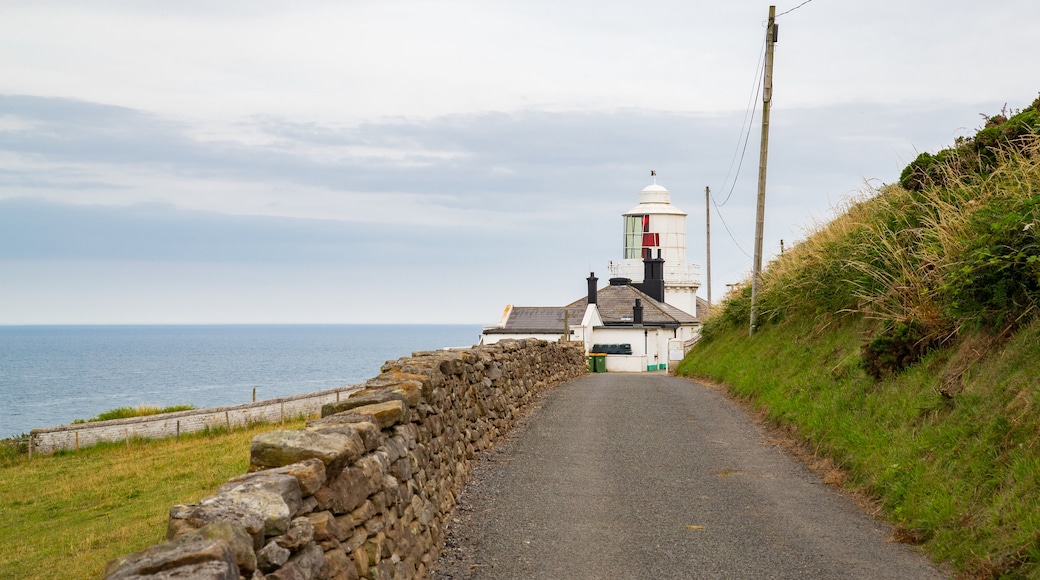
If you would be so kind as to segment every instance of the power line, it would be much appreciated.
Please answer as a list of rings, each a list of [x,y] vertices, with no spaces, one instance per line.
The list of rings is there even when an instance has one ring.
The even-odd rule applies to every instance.
[[[742,247],[733,234],[725,220],[722,216],[719,206],[715,201],[714,196],[710,196],[712,203],[716,208],[716,212],[719,218],[731,239],[741,252],[750,259],[753,257]]]
[[[720,205],[724,206],[729,200],[733,193],[742,165],[748,143],[756,108],[755,104],[758,98],[761,82],[761,69],[764,57],[764,50],[760,48],[758,61],[755,71],[752,94],[748,101],[740,133],[743,138],[743,144],[741,148],[741,137],[738,137],[737,148],[734,152],[731,164],[724,179],[721,190],[726,191],[725,185],[728,181],[733,168],[733,164],[739,152],[740,158],[736,173],[733,177],[733,181],[725,199]],[[763,49],[766,41],[763,36]]]
[[[812,1],[813,0],[805,0],[800,4],[790,9],[775,16],[774,18],[777,18],[798,9]]]

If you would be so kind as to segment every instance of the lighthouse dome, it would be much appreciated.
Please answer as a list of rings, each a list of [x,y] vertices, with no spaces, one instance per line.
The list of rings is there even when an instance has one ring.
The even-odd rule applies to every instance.
[[[663,186],[654,183],[644,188],[640,191],[639,199],[640,203],[670,203],[670,192]]]
[[[634,215],[667,214],[680,215],[685,216],[686,214],[681,210],[677,208],[670,203],[670,191],[663,186],[656,183],[656,176],[654,182],[641,190],[639,194],[639,204],[623,214],[627,216]]]

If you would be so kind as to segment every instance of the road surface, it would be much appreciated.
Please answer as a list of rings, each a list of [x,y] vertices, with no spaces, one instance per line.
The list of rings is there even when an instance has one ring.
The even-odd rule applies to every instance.
[[[661,373],[592,374],[554,389],[510,441],[481,461],[449,527],[445,549],[433,579],[575,579],[712,578],[927,579],[944,577],[927,559],[903,544],[888,542],[892,529],[863,514],[854,504],[765,440],[765,435],[740,408],[715,389]]]

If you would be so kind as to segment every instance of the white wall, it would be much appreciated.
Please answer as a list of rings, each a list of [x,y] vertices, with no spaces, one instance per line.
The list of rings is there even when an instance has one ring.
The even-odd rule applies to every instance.
[[[271,423],[304,415],[317,415],[324,404],[338,401],[353,392],[361,389],[363,385],[352,385],[334,389],[231,406],[201,409],[141,417],[67,425],[53,428],[33,429],[30,433],[30,453],[49,453],[59,450],[90,446],[102,442],[121,441],[132,438],[144,438],[159,439],[220,427],[242,427],[251,423],[264,422]]]
[[[525,334],[521,333],[511,334],[482,334],[478,344],[490,345],[508,339],[516,339],[516,340],[528,338],[543,340],[550,342],[559,342],[562,335],[562,333],[544,334]],[[580,329],[572,329],[571,337],[570,341],[582,341]]]
[[[646,372],[646,357],[642,355],[606,355],[606,370],[609,372]]]

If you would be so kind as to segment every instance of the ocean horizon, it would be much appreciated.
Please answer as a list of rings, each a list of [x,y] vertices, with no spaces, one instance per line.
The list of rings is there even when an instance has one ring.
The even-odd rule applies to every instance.
[[[16,436],[36,428],[52,427],[90,418],[116,407],[151,405],[160,407],[188,404],[203,408],[251,402],[255,387],[258,401],[361,383],[379,374],[382,364],[418,351],[474,345],[480,337],[481,325],[349,324],[230,324],[208,325],[119,325],[60,325],[0,326],[0,400],[0,438]]]

